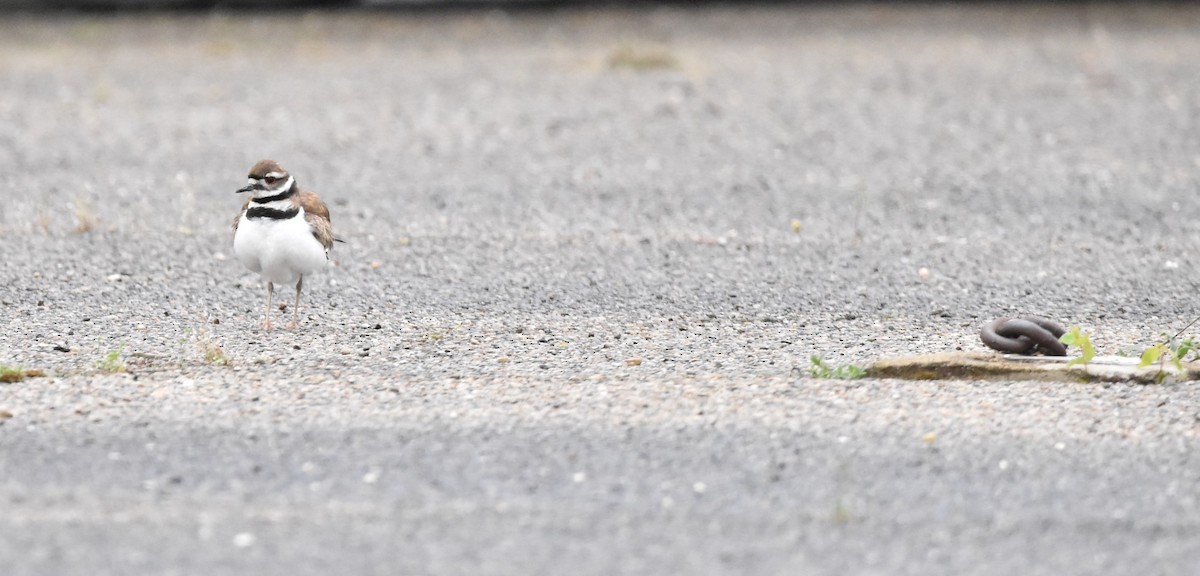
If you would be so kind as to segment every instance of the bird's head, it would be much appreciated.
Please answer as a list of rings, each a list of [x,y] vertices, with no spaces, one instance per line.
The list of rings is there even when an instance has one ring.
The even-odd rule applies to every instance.
[[[257,198],[261,198],[273,196],[286,192],[295,184],[291,175],[276,162],[272,160],[261,160],[249,170],[247,186],[237,190],[237,193],[251,192]]]

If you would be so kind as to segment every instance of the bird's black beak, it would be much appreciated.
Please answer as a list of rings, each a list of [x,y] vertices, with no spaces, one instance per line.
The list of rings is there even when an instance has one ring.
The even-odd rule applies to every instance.
[[[262,189],[262,186],[259,184],[251,184],[237,190],[236,193],[240,194],[241,193],[251,192]]]

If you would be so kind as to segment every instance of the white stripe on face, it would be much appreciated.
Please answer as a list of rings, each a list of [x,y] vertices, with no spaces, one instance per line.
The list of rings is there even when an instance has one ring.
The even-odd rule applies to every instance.
[[[277,182],[275,186],[269,187],[263,182],[263,190],[254,190],[254,197],[259,198],[266,197],[275,195],[287,190],[289,188],[294,184],[294,180],[289,174],[288,178],[281,183]]]

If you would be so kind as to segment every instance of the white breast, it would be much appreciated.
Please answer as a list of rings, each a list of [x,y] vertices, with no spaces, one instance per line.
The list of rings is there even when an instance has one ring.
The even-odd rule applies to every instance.
[[[295,217],[284,220],[261,218],[249,219],[243,212],[234,239],[234,251],[240,261],[249,269],[260,274],[266,280],[279,285],[295,284],[301,275],[315,272],[327,264],[327,254],[323,246],[314,237],[301,209]],[[292,208],[290,201],[285,209]],[[269,205],[273,208],[284,208]]]

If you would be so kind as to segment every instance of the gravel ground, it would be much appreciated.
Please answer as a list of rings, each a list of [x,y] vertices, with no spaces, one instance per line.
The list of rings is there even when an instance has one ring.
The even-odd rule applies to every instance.
[[[813,353],[836,365],[914,353],[982,349],[975,332],[998,314],[1039,313],[1091,331],[1102,353],[1136,352],[1197,314],[1194,270],[1200,259],[1200,7],[1031,6],[735,7],[177,14],[100,17],[8,14],[0,23],[0,321],[0,362],[48,374],[0,386],[0,559],[6,574],[596,573],[1190,574],[1200,562],[1200,389],[1190,384],[1158,386],[810,379],[806,368]],[[233,259],[229,226],[248,167],[271,156],[329,201],[337,234],[336,264],[310,281],[298,330],[259,331],[264,286]]]

